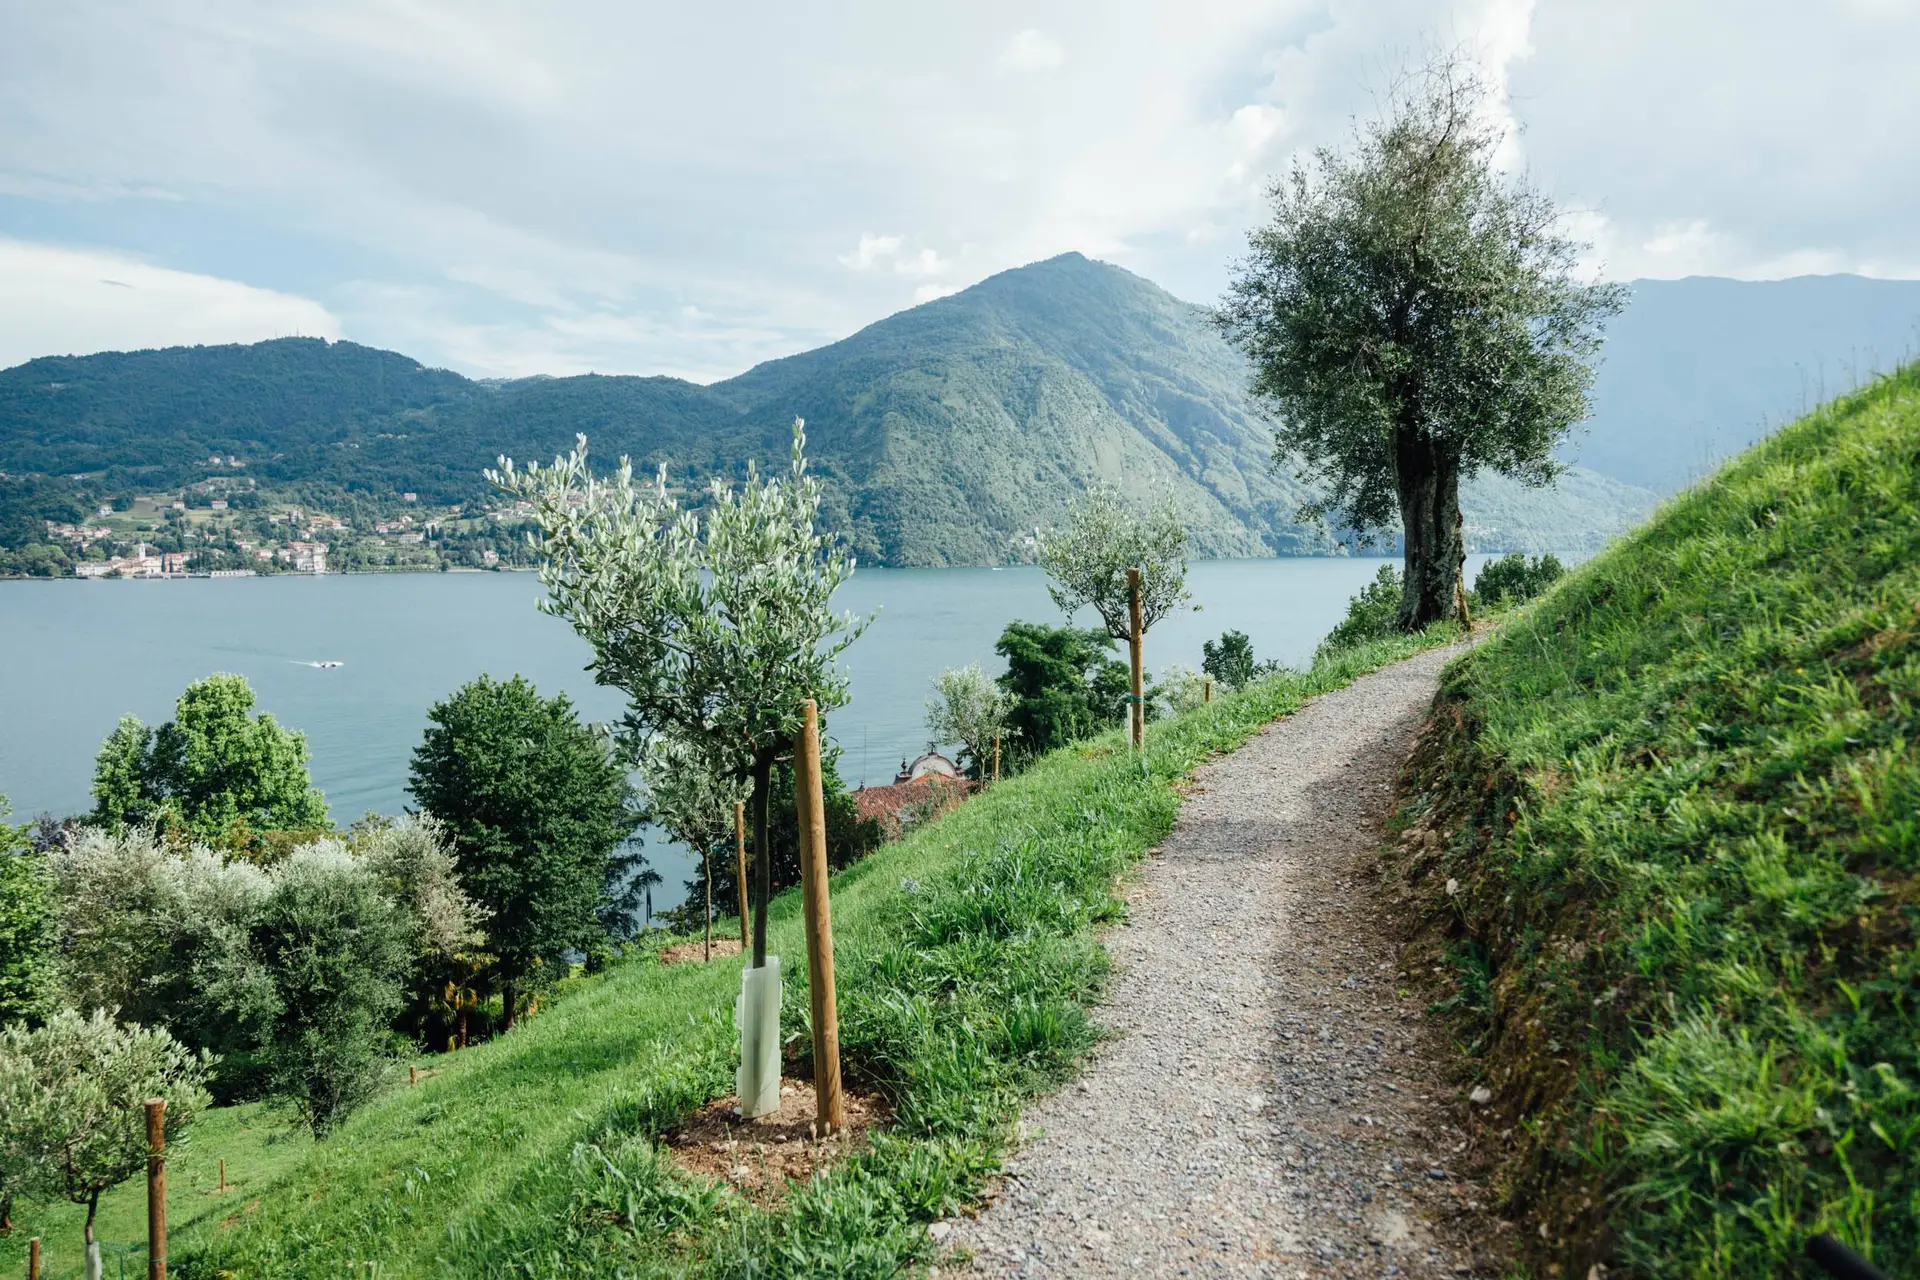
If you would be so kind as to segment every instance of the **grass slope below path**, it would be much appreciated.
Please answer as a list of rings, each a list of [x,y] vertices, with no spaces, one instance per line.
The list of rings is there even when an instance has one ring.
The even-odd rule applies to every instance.
[[[1322,692],[1446,638],[1436,632],[1350,651],[1151,727],[1145,774],[1116,734],[1063,750],[833,879],[841,1037],[848,1076],[889,1094],[898,1120],[872,1147],[762,1210],[724,1186],[678,1173],[658,1152],[655,1135],[732,1086],[739,963],[622,966],[590,980],[498,1041],[447,1057],[431,1080],[392,1091],[223,1216],[203,1216],[171,1240],[172,1272],[184,1280],[340,1277],[376,1264],[378,1276],[846,1276],[889,1276],[933,1254],[925,1225],[978,1198],[1001,1160],[1023,1100],[1062,1080],[1097,1035],[1086,1013],[1107,974],[1094,926],[1121,915],[1116,878],[1169,831],[1180,803],[1174,785],[1199,764]],[[802,955],[797,893],[773,904],[772,949],[795,959]],[[805,1036],[807,1001],[804,979],[788,981],[782,1031]],[[0,1266],[10,1266],[24,1247],[19,1234],[0,1245]]]
[[[1810,1232],[1832,1230],[1895,1276],[1920,1276],[1920,746],[1920,366],[1822,408],[1741,457],[1507,624],[1450,672],[1418,770],[1419,796],[1407,813],[1406,866],[1460,980],[1450,1001],[1496,1095],[1485,1140],[1503,1150],[1505,1195],[1531,1219],[1522,1236],[1540,1273],[1584,1275],[1595,1262],[1649,1276],[1748,1277],[1816,1274],[1801,1256]]]

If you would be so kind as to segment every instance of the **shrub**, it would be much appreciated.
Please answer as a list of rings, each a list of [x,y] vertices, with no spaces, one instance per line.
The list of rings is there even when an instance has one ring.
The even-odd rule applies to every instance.
[[[1370,642],[1387,638],[1398,630],[1398,617],[1403,593],[1399,571],[1391,564],[1381,566],[1373,582],[1367,585],[1350,601],[1346,618],[1331,631],[1316,651],[1316,659]]]
[[[86,1207],[85,1238],[93,1253],[93,1226],[100,1195],[143,1168],[148,1155],[143,1102],[157,1096],[167,1103],[165,1134],[174,1143],[209,1101],[203,1085],[213,1063],[205,1053],[195,1055],[161,1029],[119,1025],[104,1011],[87,1016],[65,1009],[32,1030],[20,1025],[0,1029],[0,1210],[18,1193],[58,1195]]]
[[[1128,666],[1109,656],[1113,641],[1102,631],[1015,621],[1006,626],[995,649],[1008,663],[1008,670],[998,679],[1013,702],[1007,719],[1024,755],[1035,756],[1090,735],[1123,718],[1130,681]]]
[[[403,909],[381,894],[375,877],[336,845],[298,851],[282,868],[249,931],[253,952],[267,973],[272,992],[261,1053],[275,1092],[290,1101],[316,1137],[323,1137],[349,1113],[374,1095],[390,1067],[392,1035],[388,1026],[403,1004],[402,980],[411,963],[415,927]]]
[[[1485,605],[1503,603],[1520,603],[1540,595],[1566,572],[1560,561],[1550,553],[1531,560],[1521,553],[1512,553],[1483,565],[1476,576],[1473,591],[1476,600]]]
[[[50,879],[45,856],[28,841],[26,828],[17,829],[3,822],[8,810],[5,798],[0,796],[0,1025],[43,1014],[53,990],[55,922]]]

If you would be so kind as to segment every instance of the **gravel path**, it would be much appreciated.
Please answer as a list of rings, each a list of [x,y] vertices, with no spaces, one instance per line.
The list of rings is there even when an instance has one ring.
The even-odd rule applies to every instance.
[[[1322,697],[1200,772],[1175,828],[1134,887],[1130,920],[1108,938],[1117,972],[1104,1019],[1118,1032],[1079,1080],[1027,1112],[1028,1142],[1013,1159],[999,1198],[979,1219],[952,1224],[951,1241],[972,1252],[974,1272],[1002,1276],[1448,1276],[1476,1271],[1467,1240],[1484,1231],[1477,1187],[1458,1172],[1460,1086],[1449,1079],[1451,1049],[1401,975],[1369,874],[1397,772],[1434,692],[1438,669],[1457,649],[1433,650]]]

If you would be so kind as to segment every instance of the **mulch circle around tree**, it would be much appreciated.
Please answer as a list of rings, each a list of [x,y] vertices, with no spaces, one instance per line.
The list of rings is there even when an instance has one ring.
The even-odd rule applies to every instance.
[[[675,944],[662,948],[657,955],[661,964],[703,963],[705,959],[705,943],[698,941]],[[712,955],[715,960],[738,955],[743,951],[738,938],[727,939],[715,938],[712,943]]]
[[[805,1182],[819,1169],[867,1145],[870,1130],[891,1120],[891,1113],[880,1096],[846,1091],[847,1126],[843,1132],[822,1140],[814,1137],[816,1102],[812,1085],[805,1081],[782,1081],[778,1111],[748,1120],[737,1115],[737,1099],[731,1095],[710,1102],[686,1121],[662,1135],[676,1164],[686,1171],[726,1181],[753,1200],[764,1203],[779,1199],[789,1182]]]

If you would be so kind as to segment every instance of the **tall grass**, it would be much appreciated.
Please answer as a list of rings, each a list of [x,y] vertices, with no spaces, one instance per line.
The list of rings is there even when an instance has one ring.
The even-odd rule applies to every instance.
[[[1455,1004],[1497,1095],[1495,1128],[1512,1127],[1503,1190],[1541,1228],[1523,1233],[1536,1265],[1583,1275],[1594,1260],[1621,1261],[1643,1276],[1813,1275],[1800,1256],[1808,1233],[1830,1229],[1898,1275],[1920,1275],[1920,964],[1915,948],[1920,827],[1920,368],[1909,368],[1796,422],[1665,508],[1648,526],[1577,572],[1449,670],[1408,820],[1448,833],[1443,852],[1410,861],[1453,948],[1485,957],[1488,997],[1465,990]]]
[[[276,1173],[187,1223],[171,1243],[173,1272],[187,1279],[279,1277],[400,1276],[889,1276],[932,1256],[926,1224],[979,1197],[1011,1140],[1021,1102],[1061,1079],[1097,1037],[1089,1012],[1107,973],[1095,929],[1122,914],[1115,882],[1170,829],[1179,804],[1173,783],[1313,695],[1448,637],[1439,630],[1325,656],[1305,673],[1286,673],[1152,727],[1143,766],[1117,732],[1061,751],[833,878],[841,1042],[850,1079],[888,1094],[896,1120],[871,1146],[765,1209],[725,1186],[678,1172],[656,1147],[656,1136],[710,1098],[731,1092],[735,1045],[730,1019],[740,962],[668,966],[632,963],[582,981],[561,1000],[499,1040],[443,1059],[438,1076],[395,1089]],[[803,956],[797,894],[775,900],[771,943],[792,962]],[[788,983],[782,1031],[807,1043],[805,975]],[[132,1216],[139,1188],[119,1190],[106,1212]],[[211,1129],[199,1150],[203,1162],[220,1154],[225,1131]],[[24,1225],[65,1219],[32,1206]],[[11,1265],[21,1246],[0,1243],[0,1266]]]

